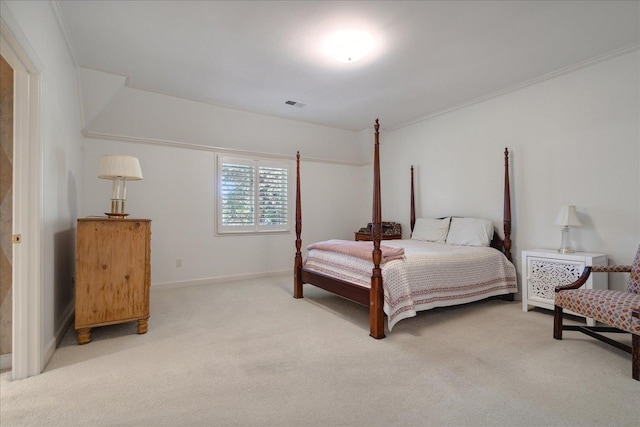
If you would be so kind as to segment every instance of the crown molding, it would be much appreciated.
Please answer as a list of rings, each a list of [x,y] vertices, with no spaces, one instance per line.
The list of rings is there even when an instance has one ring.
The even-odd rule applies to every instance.
[[[436,117],[445,114],[487,101],[519,90],[582,69],[596,64],[640,49],[640,43],[634,43],[573,65],[534,78],[498,91],[482,96],[473,99],[446,109],[440,110],[423,117],[400,124],[388,129],[388,131],[393,131],[419,123]]]
[[[82,133],[85,138],[113,141],[126,142],[140,144],[170,147],[193,150],[213,152],[221,154],[248,156],[285,160],[295,160],[296,155],[285,155],[245,150],[232,149],[221,147],[193,143],[149,138],[127,136],[93,132],[83,128]],[[371,164],[371,162],[354,162],[312,157],[305,157],[301,156],[301,161],[319,163],[349,166],[365,166]]]
[[[123,87],[134,89],[133,87],[129,86],[129,84],[131,77],[129,74],[120,73],[107,71],[94,67],[83,65],[82,65],[77,68],[79,68],[97,72],[119,77],[124,78],[124,82]]]

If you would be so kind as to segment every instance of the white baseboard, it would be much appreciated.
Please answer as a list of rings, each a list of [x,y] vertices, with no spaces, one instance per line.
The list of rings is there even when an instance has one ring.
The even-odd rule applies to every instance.
[[[54,353],[56,349],[73,320],[74,314],[75,302],[71,301],[68,305],[62,317],[63,319],[59,328],[55,331],[55,335],[48,342],[43,350],[43,366],[47,366],[46,365]],[[12,368],[12,353],[0,355],[0,370],[3,370]]]
[[[54,335],[47,344],[44,349],[43,356],[43,366],[45,366],[50,360],[65,334],[72,322],[73,322],[75,310],[75,301],[72,300],[66,308],[62,317],[62,321],[59,326]]]
[[[64,312],[63,317],[62,315],[63,320],[60,325],[60,326],[55,332],[55,337],[58,345],[60,343],[64,335],[73,321],[75,312],[75,299],[69,303]]]
[[[286,275],[288,274],[292,275],[292,269],[278,271],[258,273],[243,274],[239,275],[215,277],[172,282],[155,283],[151,285],[151,290],[156,290],[174,288],[197,286],[239,281]]]
[[[43,352],[43,367],[46,367],[47,364],[53,355],[57,347],[56,342],[56,338],[52,337],[46,345]]]

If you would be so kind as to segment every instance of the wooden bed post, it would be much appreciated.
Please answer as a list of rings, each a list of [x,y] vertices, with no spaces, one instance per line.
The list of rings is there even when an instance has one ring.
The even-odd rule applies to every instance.
[[[303,298],[303,285],[301,275],[302,264],[301,247],[301,229],[302,225],[301,210],[300,181],[300,154],[298,150],[296,157],[296,218],[295,222],[296,240],[295,239],[296,252],[294,260],[294,298]]]
[[[509,171],[509,154],[508,149],[506,146],[505,149],[504,155],[505,161],[504,196],[504,211],[503,215],[504,225],[504,239],[503,244],[504,248],[504,252],[508,260],[512,262],[511,249],[511,213],[510,194]]]
[[[416,220],[415,213],[415,209],[414,186],[414,167],[415,166],[411,165],[411,175],[410,198],[410,229],[411,231],[410,236],[411,238],[413,232]]]
[[[375,124],[374,166],[373,183],[372,233],[373,245],[373,251],[372,253],[374,266],[372,272],[370,294],[370,336],[377,339],[384,338],[384,325],[383,296],[382,277],[380,265],[382,256],[381,255],[380,243],[382,236],[381,203],[380,190],[380,171],[379,148],[379,123],[377,118]]]

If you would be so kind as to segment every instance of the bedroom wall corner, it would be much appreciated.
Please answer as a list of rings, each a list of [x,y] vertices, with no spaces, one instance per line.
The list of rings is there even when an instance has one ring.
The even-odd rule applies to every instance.
[[[507,146],[510,150],[513,230],[513,256],[518,272],[523,271],[518,261],[522,250],[538,248],[555,248],[560,246],[560,228],[552,224],[562,204],[575,204],[584,226],[571,230],[572,243],[577,250],[608,254],[610,263],[630,263],[640,241],[640,81],[640,53],[635,50],[520,89],[480,103],[455,110],[391,132],[381,148],[383,168],[389,171],[389,179],[383,180],[383,204],[388,212],[403,218],[409,214],[406,195],[392,189],[404,187],[409,164],[416,164],[417,190],[416,200],[418,216],[470,215],[487,217],[500,224],[502,217],[502,153]],[[623,290],[627,279],[611,276],[609,288]]]
[[[80,195],[83,191],[82,176],[82,144],[79,91],[77,83],[76,65],[52,2],[2,1],[3,19],[10,15],[13,31],[17,31],[27,47],[29,58],[37,58],[39,71],[38,75],[39,89],[29,96],[37,98],[37,112],[39,124],[37,139],[40,159],[30,159],[30,171],[37,180],[29,196],[38,201],[37,205],[43,212],[29,214],[38,216],[39,229],[38,248],[32,249],[42,257],[38,271],[40,277],[36,278],[38,291],[31,294],[42,303],[42,312],[37,314],[42,322],[38,344],[43,366],[52,352],[51,346],[57,339],[56,335],[67,321],[69,304],[73,301],[73,287],[75,240],[75,222],[81,206]],[[29,328],[38,328],[32,324]]]

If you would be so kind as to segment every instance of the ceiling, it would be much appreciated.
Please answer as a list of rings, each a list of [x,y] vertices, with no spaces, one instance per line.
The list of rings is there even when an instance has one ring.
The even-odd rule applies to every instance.
[[[127,86],[236,109],[356,131],[369,127],[377,116],[388,130],[552,76],[598,59],[640,47],[640,2],[636,1],[202,1],[84,1],[58,0],[59,9],[79,66],[129,77]],[[358,63],[344,64],[324,55],[322,42],[332,31],[355,28],[369,31],[377,41],[373,51]],[[286,105],[288,100],[303,103],[304,107]]]

